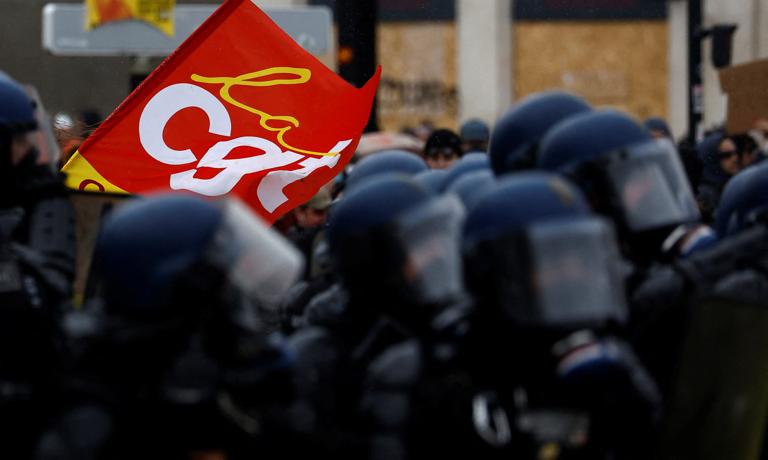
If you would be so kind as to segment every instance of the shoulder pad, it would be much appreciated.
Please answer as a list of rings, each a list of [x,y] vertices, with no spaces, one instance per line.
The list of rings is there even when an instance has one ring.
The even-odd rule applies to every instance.
[[[368,371],[368,380],[373,386],[382,387],[399,387],[411,384],[417,381],[421,373],[422,367],[422,350],[420,344],[415,340],[410,340],[391,347],[378,356],[369,366]]]

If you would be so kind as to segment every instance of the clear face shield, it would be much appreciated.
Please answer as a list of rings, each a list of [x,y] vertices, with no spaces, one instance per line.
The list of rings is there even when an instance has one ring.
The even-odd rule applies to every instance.
[[[660,139],[633,146],[605,157],[605,170],[616,197],[620,201],[626,224],[632,232],[639,232],[699,220],[699,211],[682,165],[674,146],[669,140]]]
[[[396,225],[397,231],[396,236],[405,254],[405,264],[403,268],[403,275],[406,282],[417,296],[419,302],[430,304],[444,302],[459,297],[463,291],[463,281],[460,250],[460,237],[464,214],[463,206],[455,196],[449,195],[432,200],[400,217]]]
[[[50,116],[43,105],[37,89],[33,87],[28,87],[27,90],[36,105],[35,115],[37,120],[38,130],[34,131],[31,136],[31,142],[39,153],[37,160],[37,164],[48,164],[52,170],[57,171],[59,167],[59,161],[61,157],[61,152],[53,130],[53,126],[50,119]]]
[[[604,220],[597,218],[585,218],[577,220],[565,221],[558,220],[536,224],[528,227],[523,235],[518,234],[496,246],[494,252],[505,261],[498,266],[507,273],[498,273],[504,284],[499,291],[507,311],[516,323],[526,326],[550,328],[575,328],[599,326],[611,321],[621,323],[626,320],[627,312],[618,263],[620,258],[612,229]]]
[[[237,199],[229,199],[222,203],[223,221],[212,241],[206,256],[209,261],[227,275],[227,279],[264,310],[275,310],[288,290],[298,279],[302,271],[304,262],[302,256],[292,245],[273,230],[269,228]]]

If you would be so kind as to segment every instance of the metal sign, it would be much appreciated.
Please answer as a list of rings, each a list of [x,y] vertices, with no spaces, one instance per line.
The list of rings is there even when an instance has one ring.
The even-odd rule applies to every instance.
[[[42,47],[55,55],[64,56],[138,56],[159,57],[168,55],[178,47],[219,5],[177,5],[175,9],[176,22],[175,35],[171,38],[144,21],[121,21],[109,23],[89,31],[84,30],[86,10],[83,4],[48,4],[42,9]],[[265,13],[301,46],[314,55],[322,55],[332,51],[332,14],[329,8],[322,6],[308,6],[306,7],[274,8],[264,8]]]

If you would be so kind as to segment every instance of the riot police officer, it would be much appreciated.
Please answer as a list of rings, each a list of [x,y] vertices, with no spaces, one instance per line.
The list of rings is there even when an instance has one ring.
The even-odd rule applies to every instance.
[[[566,458],[648,458],[658,407],[656,388],[619,334],[627,317],[615,243],[610,224],[593,216],[580,192],[558,176],[538,173],[510,174],[482,196],[470,211],[464,229],[465,270],[468,288],[476,304],[449,309],[435,320],[432,333],[389,349],[371,365],[364,406],[373,426],[372,458],[422,458],[428,455],[438,458],[540,458],[554,448]]]
[[[33,136],[37,129],[34,104],[22,86],[0,71],[0,385],[4,390],[0,392],[0,430],[10,434],[3,448],[4,455],[19,458],[29,457],[41,424],[46,422],[53,400],[61,348],[57,325],[60,311],[70,299],[74,268],[73,212],[65,195],[62,181],[47,165],[37,165],[37,151]]]
[[[274,309],[287,288],[297,279],[302,269],[300,254],[286,241],[267,228],[239,201],[208,202],[191,196],[171,195],[131,201],[115,210],[105,221],[95,251],[100,297],[64,319],[73,353],[58,421],[42,436],[37,457],[45,459],[93,458],[114,459],[146,457],[185,458],[205,452],[236,458],[271,451],[268,443],[280,438],[270,430],[277,425],[265,421],[276,404],[282,410],[291,398],[291,358],[267,336],[262,314]]]
[[[411,179],[392,175],[371,179],[353,188],[332,211],[328,231],[330,252],[347,296],[325,320],[299,331],[288,339],[297,359],[301,395],[314,423],[307,433],[322,454],[361,459],[366,453],[366,437],[358,417],[359,398],[364,373],[370,361],[386,348],[409,337],[425,334],[434,315],[463,296],[458,238],[462,213],[462,206],[455,197],[437,197]],[[308,310],[307,315],[319,314]]]
[[[593,210],[612,219],[616,227],[623,254],[641,269],[662,258],[666,241],[679,226],[699,222],[700,215],[688,181],[673,145],[666,140],[654,140],[647,130],[626,115],[615,111],[607,110],[579,114],[554,125],[542,139],[537,163],[539,168],[564,174],[583,190]]]

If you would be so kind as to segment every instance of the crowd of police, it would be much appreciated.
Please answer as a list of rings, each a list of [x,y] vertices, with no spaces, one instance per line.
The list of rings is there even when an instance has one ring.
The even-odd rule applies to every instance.
[[[675,146],[663,121],[652,119],[643,126],[621,112],[594,109],[577,96],[555,91],[532,95],[514,104],[489,131],[479,122],[466,126],[465,139],[445,129],[432,132],[421,154],[392,150],[366,155],[294,214],[299,225],[283,234],[266,226],[236,199],[208,201],[185,194],[130,199],[104,218],[93,257],[90,284],[95,287],[81,306],[72,302],[75,255],[72,206],[58,174],[38,162],[32,135],[37,128],[33,105],[21,86],[3,74],[0,78],[0,231],[0,457],[45,459],[131,459],[348,458],[353,459],[480,458],[561,459],[760,458],[766,426],[766,308],[768,301],[768,170],[759,135],[732,136],[715,130],[698,146]]]

